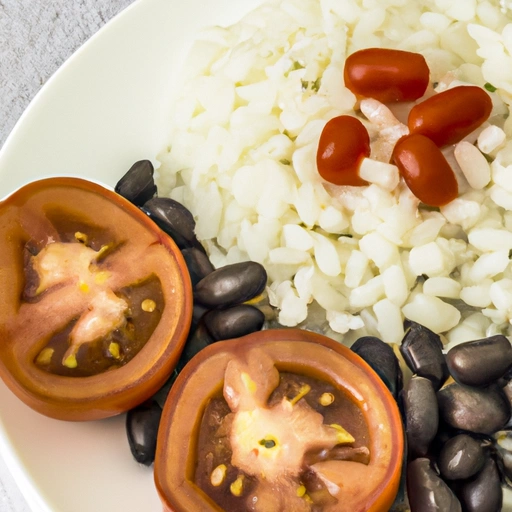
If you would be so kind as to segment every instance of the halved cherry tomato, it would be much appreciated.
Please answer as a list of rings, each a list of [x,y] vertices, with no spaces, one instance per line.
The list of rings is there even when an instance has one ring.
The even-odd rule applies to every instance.
[[[28,405],[42,414],[64,420],[88,420],[108,417],[132,408],[154,394],[167,379],[177,362],[185,342],[191,320],[192,298],[190,279],[179,249],[144,213],[117,194],[91,182],[70,178],[51,178],[27,184],[0,203],[0,273],[2,280],[0,291],[0,376],[14,393]]]
[[[365,127],[357,118],[347,115],[342,115],[328,121],[321,134],[317,151],[317,166],[319,174],[328,182],[338,185],[363,186],[369,184],[359,177],[359,170],[362,159],[370,155],[370,140],[369,135]]]
[[[368,48],[353,53],[346,59],[344,71],[345,86],[359,97],[370,97],[385,103],[416,100],[425,93],[429,80],[429,68],[422,54],[398,50],[377,48]]]
[[[458,86],[435,95],[416,105],[411,109],[408,119],[408,126],[411,134],[421,134],[430,138],[440,147],[457,143],[487,120],[492,110],[492,102],[488,94],[478,86]]]
[[[164,408],[159,431],[155,464],[155,482],[165,510],[169,512],[252,510],[308,510],[308,500],[326,512],[352,512],[357,510],[387,512],[393,503],[399,485],[403,451],[403,429],[396,402],[376,373],[358,356],[346,347],[321,335],[297,329],[261,331],[244,337],[212,344],[197,354],[182,371],[172,387]],[[337,453],[330,458],[330,449]]]
[[[393,150],[392,159],[397,166],[402,177],[414,195],[424,203],[431,206],[442,206],[454,200],[458,194],[458,184],[454,173],[441,151],[431,139],[420,134],[413,134],[400,139]]]

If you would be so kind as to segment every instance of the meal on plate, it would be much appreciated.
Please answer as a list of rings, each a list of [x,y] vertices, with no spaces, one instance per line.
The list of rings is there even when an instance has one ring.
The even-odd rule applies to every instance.
[[[118,182],[114,192],[80,179],[56,178],[30,183],[0,203],[0,272],[7,284],[0,289],[0,376],[20,399],[41,413],[67,421],[97,419],[124,412],[129,446],[136,461],[154,468],[156,485],[165,510],[288,511],[501,511],[512,480],[512,330],[512,151],[510,113],[512,98],[512,22],[502,6],[485,0],[270,0],[232,26],[207,29],[196,40],[184,71],[183,93],[174,104],[168,146],[161,152],[156,172],[149,160],[137,161]]]

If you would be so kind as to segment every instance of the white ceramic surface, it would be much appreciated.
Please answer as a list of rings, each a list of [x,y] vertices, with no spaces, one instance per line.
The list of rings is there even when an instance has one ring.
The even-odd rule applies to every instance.
[[[179,71],[195,34],[205,25],[233,23],[263,0],[186,0],[138,0],[100,31],[65,64],[43,88],[19,121],[0,153],[0,198],[31,180],[45,176],[70,175],[85,177],[112,186],[134,161],[145,157],[153,160],[166,142],[166,125],[173,92],[179,88],[180,76]],[[49,419],[34,412],[14,397],[0,380],[0,450],[23,493],[34,512],[151,512],[162,510],[153,483],[152,469],[138,466],[131,458],[124,430],[124,416],[96,422],[70,423]],[[508,496],[505,510],[512,510],[512,500]]]
[[[144,158],[154,159],[166,142],[166,130],[172,93],[179,83],[181,66],[195,35],[204,25],[233,23],[262,0],[217,0],[210,2],[199,0],[138,0],[101,30],[64,65],[41,90],[15,127],[0,153],[0,198],[33,179],[45,176],[72,175],[89,178],[112,186],[134,161]],[[162,510],[153,482],[152,469],[139,466],[131,458],[124,430],[124,416],[102,421],[78,424],[56,421],[33,412],[12,395],[0,380],[0,451],[34,512],[151,512]]]

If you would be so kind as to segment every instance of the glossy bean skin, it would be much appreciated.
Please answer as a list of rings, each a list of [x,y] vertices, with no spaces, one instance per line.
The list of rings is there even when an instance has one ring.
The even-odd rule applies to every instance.
[[[486,459],[485,452],[480,442],[468,435],[464,434],[460,434],[446,441],[441,450],[438,459],[438,467],[443,478],[450,480],[461,480],[470,478],[480,471],[485,463]]]
[[[158,226],[172,238],[180,249],[184,249],[194,247],[204,252],[204,249],[197,239],[195,233],[195,221],[190,211],[185,207],[173,199],[165,197],[155,197],[146,202],[143,206],[142,209]]]
[[[149,400],[136,407],[128,412],[126,418],[126,428],[128,440],[131,452],[136,461],[149,467],[153,462],[155,457],[157,436],[162,410],[162,409],[156,400]]]
[[[408,383],[404,390],[403,394],[404,398],[405,424],[408,448],[410,454],[413,458],[427,455],[429,447],[437,432],[439,423],[439,417],[436,393],[431,381],[423,377],[413,376]]]
[[[440,416],[447,424],[456,429],[465,430],[470,432],[489,435],[503,428],[510,418],[511,414],[511,407],[509,402],[502,390],[495,386],[487,388],[476,388],[464,386],[454,382],[447,385],[437,392]]]
[[[400,347],[400,351],[407,365],[413,373],[431,380],[435,389],[438,390],[448,377],[449,373],[443,352],[443,345],[439,336],[432,331],[414,322],[407,321],[406,326],[407,330]]]
[[[195,303],[193,307],[192,315],[192,319],[190,329],[190,333],[193,333],[198,326],[202,320],[204,316],[209,310],[209,308],[197,303]]]
[[[478,86],[459,86],[439,93],[416,105],[411,109],[408,119],[408,126],[411,134],[420,134],[429,138],[439,147],[457,143],[477,128],[488,119],[492,110],[492,102],[488,94]]]
[[[257,307],[242,304],[230,307],[231,308],[210,311],[204,315],[203,320],[205,326],[213,340],[217,341],[240,337],[257,331],[261,330],[265,321],[265,316]]]
[[[438,475],[432,468],[429,459],[425,458],[418,458],[408,464],[407,473],[407,488],[411,512],[461,512],[461,506],[459,500],[448,486]]]
[[[428,206],[443,206],[454,200],[458,195],[458,184],[453,170],[440,150],[431,139],[419,133],[414,133],[399,140],[393,149],[392,158],[405,182],[415,196]]]
[[[333,118],[327,122],[320,136],[316,159],[318,172],[322,178],[331,183],[338,185],[363,186],[369,184],[359,177],[359,169],[362,159],[370,155],[370,140],[368,132],[362,123],[356,117],[345,115]]]
[[[149,160],[142,160],[133,164],[131,168],[127,172],[118,182],[115,187],[115,192],[119,194],[137,206],[141,206],[150,199],[157,193],[157,188],[154,181],[154,168],[152,164]]]
[[[399,362],[390,345],[376,337],[368,336],[359,338],[351,347],[352,350],[367,362],[383,381],[396,399],[399,392],[402,388],[403,377]]]
[[[163,409],[165,404],[166,400],[171,388],[179,374],[177,369],[175,368],[171,375],[163,386],[153,395],[152,399],[157,402],[159,406]]]
[[[225,307],[245,302],[261,294],[265,288],[267,281],[267,274],[264,268],[261,264],[254,262],[248,261],[224,266],[210,273],[197,284],[194,289],[194,299],[198,302],[210,308]]]
[[[344,70],[344,78],[345,86],[358,96],[374,98],[384,103],[416,100],[424,94],[429,82],[429,68],[422,54],[398,50],[378,48],[368,48],[356,52],[347,57]]]
[[[471,341],[459,344],[447,352],[446,359],[449,370],[454,379],[460,383],[470,386],[486,386],[499,379],[509,370],[512,365],[512,346],[506,337],[502,335],[496,335],[484,339]]]
[[[190,274],[192,286],[194,286],[202,279],[215,270],[207,255],[202,251],[194,247],[190,248],[186,248],[181,251]]]
[[[460,493],[460,498],[466,512],[499,512],[502,510],[503,498],[503,491],[497,466],[495,462],[492,458],[488,458],[482,470],[471,480],[463,484]]]
[[[200,322],[196,329],[188,337],[183,351],[181,355],[180,359],[176,368],[179,373],[192,358],[199,352],[214,341],[210,335],[202,322]]]

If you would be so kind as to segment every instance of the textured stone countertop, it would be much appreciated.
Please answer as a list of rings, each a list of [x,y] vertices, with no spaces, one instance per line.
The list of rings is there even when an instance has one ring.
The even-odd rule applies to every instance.
[[[131,0],[53,0],[52,2],[28,0],[0,0],[0,147],[31,100],[48,79],[67,58],[93,34],[114,16],[133,1]],[[31,512],[8,469],[0,454],[0,512]]]

